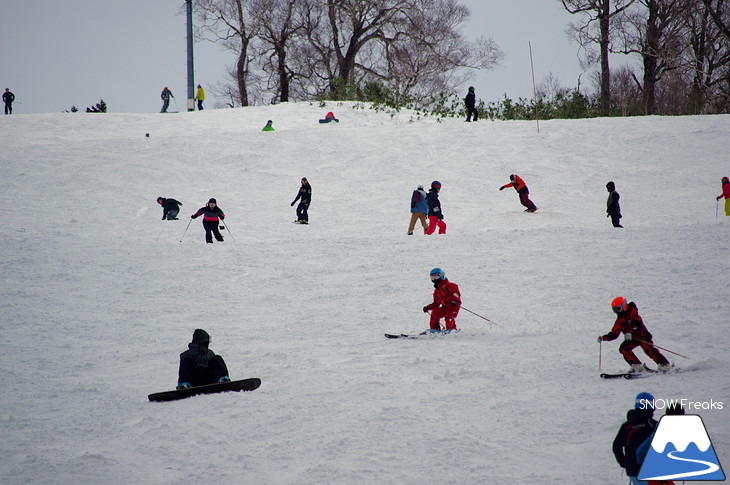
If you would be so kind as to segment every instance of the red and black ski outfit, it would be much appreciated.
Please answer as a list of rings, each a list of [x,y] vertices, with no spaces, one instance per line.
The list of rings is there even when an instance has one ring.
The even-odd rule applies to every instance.
[[[499,188],[500,191],[511,186],[518,192],[521,204],[527,208],[525,212],[535,212],[537,208],[534,203],[530,200],[529,195],[529,190],[524,181],[517,174],[511,174],[510,177],[511,182]]]
[[[440,330],[440,318],[445,318],[445,326],[447,330],[457,330],[455,321],[461,306],[461,299],[458,286],[445,278],[434,282],[435,289],[433,293],[433,302],[422,309],[425,312],[431,311],[430,322],[430,328],[433,330]]]
[[[622,424],[613,442],[613,452],[618,463],[624,469],[629,477],[638,477],[641,466],[637,463],[636,452],[640,445],[656,430],[657,423],[653,418],[652,420],[654,409],[632,409],[627,412],[627,421]]]
[[[629,302],[625,311],[619,312],[613,327],[610,332],[600,337],[602,341],[613,341],[622,333],[630,337],[620,345],[619,350],[628,364],[632,365],[641,363],[632,350],[640,345],[644,351],[653,361],[659,365],[669,365],[669,361],[653,346],[651,333],[646,328],[634,302]]]
[[[217,241],[222,242],[223,238],[219,231],[218,224],[219,226],[219,220],[225,219],[225,215],[222,210],[218,207],[215,199],[210,199],[208,205],[200,208],[196,213],[191,216],[192,220],[202,215],[203,217],[203,223],[206,233],[206,243],[213,243],[213,235]],[[212,203],[214,207],[210,207]]]

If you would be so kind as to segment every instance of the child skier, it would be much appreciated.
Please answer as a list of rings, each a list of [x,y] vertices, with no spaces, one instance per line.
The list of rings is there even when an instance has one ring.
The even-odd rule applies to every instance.
[[[430,322],[430,332],[436,332],[441,331],[440,323],[440,319],[444,317],[446,330],[451,331],[457,330],[455,319],[459,312],[461,305],[461,299],[458,286],[447,279],[443,270],[439,268],[433,268],[430,272],[430,277],[435,289],[433,293],[433,302],[423,308],[424,313],[431,311]]]
[[[297,200],[301,200],[296,209],[297,217],[297,223],[304,224],[308,224],[308,208],[311,202],[312,190],[307,178],[303,177],[301,180],[301,186],[295,199],[289,204],[293,207]]]
[[[221,209],[217,206],[217,202],[215,198],[211,198],[206,206],[199,209],[195,214],[191,215],[191,220],[203,215],[203,223],[206,233],[206,243],[213,243],[213,234],[217,241],[221,242],[224,240],[218,229],[219,220],[225,219],[225,215]]]
[[[220,382],[225,382],[230,381],[226,365],[222,357],[209,350],[210,336],[205,330],[200,329],[196,329],[193,334],[192,341],[188,346],[188,350],[180,354],[180,358],[179,375],[177,389],[181,389]]]
[[[722,185],[722,194],[716,197],[718,201],[722,198],[725,198],[725,215],[730,217],[730,182],[727,176],[721,179]]]
[[[511,174],[510,177],[511,182],[506,184],[498,189],[501,191],[508,187],[513,186],[517,192],[518,192],[521,204],[527,208],[524,212],[534,212],[538,209],[533,202],[529,198],[529,190],[525,183],[519,176],[515,174]]]
[[[625,297],[619,296],[614,298],[611,304],[613,311],[617,314],[617,318],[612,329],[609,333],[598,337],[598,342],[615,340],[623,332],[625,341],[620,345],[619,350],[626,361],[631,367],[633,372],[641,372],[645,369],[633,351],[634,347],[640,346],[644,351],[657,365],[658,371],[667,372],[671,367],[669,362],[652,343],[652,336],[646,328],[634,302],[627,303]]]
[[[441,183],[438,181],[433,181],[430,190],[426,197],[428,208],[428,217],[429,225],[425,233],[426,235],[430,235],[434,233],[437,226],[439,230],[438,234],[446,234],[447,226],[443,219],[443,215],[440,202],[438,197],[441,187]]]

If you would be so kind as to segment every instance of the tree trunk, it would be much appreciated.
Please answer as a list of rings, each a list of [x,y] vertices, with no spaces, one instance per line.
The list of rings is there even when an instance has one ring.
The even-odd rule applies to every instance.
[[[247,89],[247,61],[246,56],[247,46],[247,42],[243,41],[240,53],[237,60],[235,76],[239,93],[239,99],[242,106],[249,106],[249,101]]]
[[[658,25],[658,16],[659,0],[650,0],[647,2],[648,12],[648,18],[646,28],[646,36],[643,57],[643,102],[645,114],[649,115],[655,114],[656,108],[656,99],[655,97],[658,63],[657,55],[659,48],[660,33]]]
[[[610,79],[609,56],[610,32],[610,0],[603,0],[599,14],[600,38],[600,53],[601,75],[600,112],[600,116],[609,116],[611,100],[610,95]]]

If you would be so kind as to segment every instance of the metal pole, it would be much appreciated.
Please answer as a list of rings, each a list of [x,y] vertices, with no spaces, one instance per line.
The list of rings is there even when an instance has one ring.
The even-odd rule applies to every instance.
[[[532,42],[528,41],[530,56],[532,74],[533,92],[533,100],[535,104],[535,113],[538,135],[539,133],[539,120],[537,103],[536,90],[534,70],[533,59],[531,47],[531,43]]]
[[[194,73],[193,50],[193,35],[192,12],[192,0],[186,0],[187,26],[187,111],[194,111]]]

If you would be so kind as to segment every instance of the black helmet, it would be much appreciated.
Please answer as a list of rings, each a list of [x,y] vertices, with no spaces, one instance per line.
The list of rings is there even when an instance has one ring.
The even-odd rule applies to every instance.
[[[201,329],[196,329],[193,334],[192,343],[197,344],[201,346],[207,347],[210,342],[210,336],[205,330]]]

